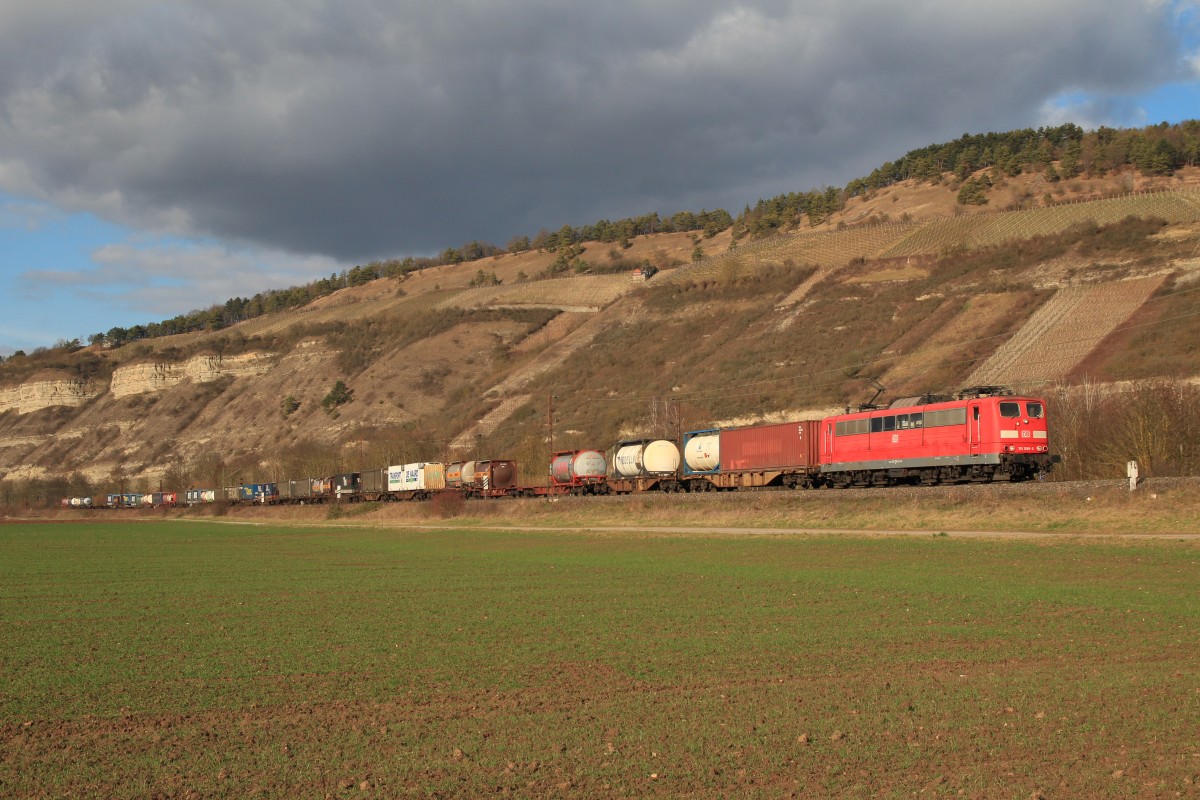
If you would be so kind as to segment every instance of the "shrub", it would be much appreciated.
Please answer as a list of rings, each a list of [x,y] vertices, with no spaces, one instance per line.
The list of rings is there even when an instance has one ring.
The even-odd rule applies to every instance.
[[[286,418],[296,411],[300,407],[300,403],[293,395],[289,395],[281,402],[281,408],[282,416]]]
[[[333,414],[337,407],[345,404],[351,401],[354,392],[346,386],[343,381],[338,380],[333,387],[328,395],[321,401],[321,405],[327,413]]]
[[[428,506],[430,513],[434,516],[444,519],[460,516],[466,501],[461,494],[456,492],[440,492],[434,495]]]
[[[1124,475],[1126,461],[1138,460],[1143,475],[1150,477],[1194,475],[1200,467],[1200,389],[1184,381],[1156,379],[1134,382],[1124,387],[1106,387],[1090,383],[1056,389],[1049,398],[1052,447],[1063,456],[1064,461],[1056,476],[1065,479],[1118,478]],[[1096,431],[1105,431],[1105,436],[1097,436]]]

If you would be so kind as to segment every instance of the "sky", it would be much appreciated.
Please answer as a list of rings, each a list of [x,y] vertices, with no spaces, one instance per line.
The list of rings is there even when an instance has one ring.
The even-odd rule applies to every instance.
[[[909,150],[971,134],[1059,124],[1128,127],[1200,117],[1200,0],[794,0],[612,0],[590,4],[530,0],[0,0],[0,355],[165,318],[271,288],[285,288],[380,258],[428,255],[476,239],[504,246],[513,236],[648,213],[724,208],[734,214],[762,197],[845,184]]]

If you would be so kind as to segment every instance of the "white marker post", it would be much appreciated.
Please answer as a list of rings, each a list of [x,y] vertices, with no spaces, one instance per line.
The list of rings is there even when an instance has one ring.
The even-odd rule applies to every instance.
[[[1137,460],[1132,460],[1127,463],[1127,475],[1129,479],[1129,490],[1133,491],[1137,488],[1139,470]]]

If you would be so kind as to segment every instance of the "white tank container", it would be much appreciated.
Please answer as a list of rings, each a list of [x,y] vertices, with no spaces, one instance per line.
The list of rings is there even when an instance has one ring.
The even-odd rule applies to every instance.
[[[462,465],[462,486],[471,487],[475,486],[476,461],[465,461]]]
[[[582,479],[596,479],[605,477],[607,473],[607,464],[603,454],[593,450],[585,450],[576,454],[572,462],[571,469],[575,478]]]
[[[684,450],[685,463],[690,470],[698,472],[705,472],[715,469],[719,466],[720,442],[720,436],[718,432],[692,437],[686,444]]]
[[[671,474],[677,470],[680,462],[679,448],[673,442],[665,440],[653,440],[645,442],[626,445],[618,449],[614,459],[614,466],[617,474],[623,477],[635,477],[654,474]]]
[[[603,454],[593,450],[582,450],[574,452],[563,453],[555,457],[551,464],[550,473],[556,483],[561,484],[568,484],[577,481],[597,480],[605,477],[607,473],[607,463]]]

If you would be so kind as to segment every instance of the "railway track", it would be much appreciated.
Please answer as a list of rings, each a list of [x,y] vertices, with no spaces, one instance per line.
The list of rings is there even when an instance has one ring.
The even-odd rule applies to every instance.
[[[811,490],[770,487],[737,492],[658,493],[648,492],[635,495],[600,495],[587,497],[583,502],[619,503],[628,501],[631,497],[655,499],[664,503],[714,503],[727,502],[732,498],[752,499],[764,495],[787,495],[853,499],[879,497],[920,499],[937,497],[956,498],[984,497],[1015,498],[1037,496],[1076,496],[1081,498],[1116,489],[1128,489],[1127,479],[1113,479],[1069,481],[1056,480],[1012,482],[1002,481],[925,486],[921,485],[839,489],[829,488]],[[1137,491],[1153,493],[1173,488],[1190,487],[1200,489],[1200,477],[1149,478],[1140,484]],[[521,502],[547,502],[546,497]]]

